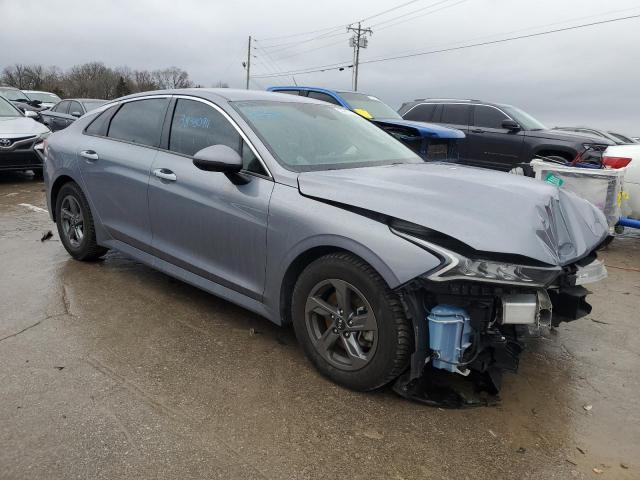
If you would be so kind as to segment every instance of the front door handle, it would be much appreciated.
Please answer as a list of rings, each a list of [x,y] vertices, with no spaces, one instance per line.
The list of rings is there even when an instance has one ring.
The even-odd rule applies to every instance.
[[[177,180],[177,176],[171,170],[164,168],[161,168],[153,170],[153,175],[163,180],[169,181],[173,182]]]
[[[99,159],[99,155],[93,150],[84,150],[80,152],[80,156],[88,160],[95,161]]]

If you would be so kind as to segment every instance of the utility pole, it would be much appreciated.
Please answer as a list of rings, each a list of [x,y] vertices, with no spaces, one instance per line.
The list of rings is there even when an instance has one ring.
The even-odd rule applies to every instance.
[[[252,38],[250,35],[248,38],[248,50],[246,66],[246,88],[248,91],[249,87],[250,77],[251,55],[251,48]]]
[[[361,23],[358,21],[357,28],[350,25],[347,27],[347,31],[353,31],[354,35],[350,39],[350,45],[354,51],[354,66],[352,74],[352,87],[355,92],[358,88],[359,58],[359,54],[360,48],[367,48],[368,44],[368,39],[365,35],[372,35],[372,31],[371,28],[362,28]]]

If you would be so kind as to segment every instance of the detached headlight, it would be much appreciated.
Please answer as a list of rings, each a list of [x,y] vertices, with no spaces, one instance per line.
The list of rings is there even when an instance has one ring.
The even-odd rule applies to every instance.
[[[394,233],[430,251],[442,259],[441,265],[434,270],[425,274],[423,278],[433,281],[441,281],[462,280],[536,287],[545,287],[554,281],[562,272],[561,267],[538,267],[481,259],[471,259],[432,243],[392,228]]]

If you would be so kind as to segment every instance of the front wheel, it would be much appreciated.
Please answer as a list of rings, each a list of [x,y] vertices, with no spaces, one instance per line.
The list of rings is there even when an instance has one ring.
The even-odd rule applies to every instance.
[[[85,261],[95,260],[105,254],[107,250],[97,244],[93,219],[87,200],[79,186],[72,181],[62,186],[58,194],[56,204],[56,220],[58,232],[63,245],[69,254],[75,259]]]
[[[321,373],[337,383],[355,390],[366,391],[378,388],[392,381],[407,368],[413,344],[410,322],[405,316],[399,300],[373,268],[357,257],[347,253],[336,253],[324,256],[310,264],[299,277],[293,293],[292,316],[295,333],[307,356]]]

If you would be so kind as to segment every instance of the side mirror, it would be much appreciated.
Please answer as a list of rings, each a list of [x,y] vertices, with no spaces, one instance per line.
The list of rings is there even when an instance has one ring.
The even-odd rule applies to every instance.
[[[71,115],[77,118],[81,117],[82,115],[82,113],[78,111],[75,111],[71,112]]]
[[[202,170],[207,171],[230,173],[237,173],[242,169],[243,165],[242,159],[236,151],[225,145],[218,144],[207,147],[195,153],[193,163],[196,167]]]
[[[521,127],[517,122],[513,120],[507,119],[508,120],[503,120],[502,124],[502,128],[507,129],[513,131],[519,130],[522,128]]]
[[[35,119],[39,116],[37,112],[30,110],[25,110],[24,113],[25,117]]]

